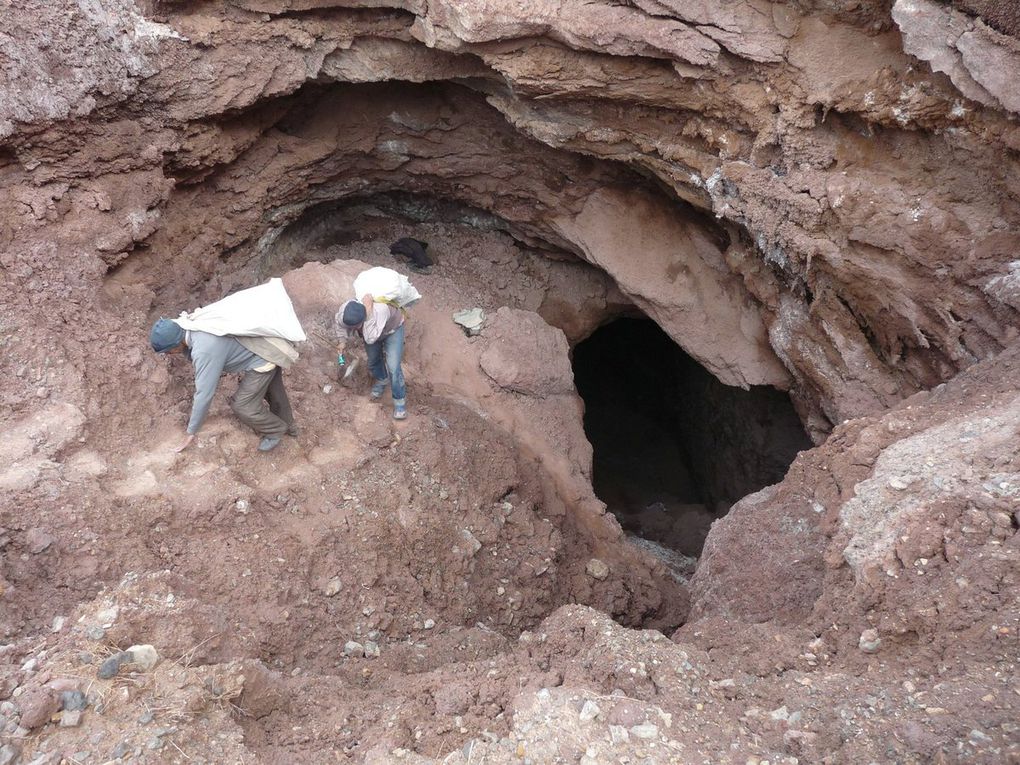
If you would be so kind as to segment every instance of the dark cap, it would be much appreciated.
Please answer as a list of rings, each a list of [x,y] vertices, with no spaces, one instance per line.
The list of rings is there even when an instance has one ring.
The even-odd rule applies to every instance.
[[[150,334],[150,342],[154,351],[158,353],[164,353],[179,345],[184,340],[185,334],[183,329],[174,321],[165,318],[161,318],[153,324]]]
[[[357,327],[365,321],[367,313],[365,306],[361,303],[357,301],[351,300],[344,305],[342,315],[342,323],[348,327]]]

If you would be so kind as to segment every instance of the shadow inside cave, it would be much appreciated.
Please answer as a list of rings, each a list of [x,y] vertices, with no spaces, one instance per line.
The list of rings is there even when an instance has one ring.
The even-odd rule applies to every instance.
[[[595,492],[628,532],[686,556],[698,557],[712,521],[722,516],[742,497],[781,480],[799,451],[812,447],[787,393],[764,385],[745,390],[724,385],[676,344],[656,323],[646,318],[621,318],[601,327],[573,349],[574,383],[585,403],[584,428],[594,450],[593,481]]]

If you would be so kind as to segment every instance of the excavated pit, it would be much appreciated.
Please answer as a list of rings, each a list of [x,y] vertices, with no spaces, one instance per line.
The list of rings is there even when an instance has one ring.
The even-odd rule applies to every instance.
[[[621,318],[601,327],[573,349],[574,380],[585,403],[584,426],[594,450],[593,481],[595,492],[620,521],[625,530],[691,557],[699,554],[712,521],[726,514],[734,501],[782,479],[797,453],[812,446],[786,393],[763,385],[746,390],[723,385],[686,353],[653,322],[645,318]]]

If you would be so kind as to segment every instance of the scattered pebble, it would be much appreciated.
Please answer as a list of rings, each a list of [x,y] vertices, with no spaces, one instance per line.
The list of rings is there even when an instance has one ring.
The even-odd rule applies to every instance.
[[[629,729],[630,734],[638,738],[648,740],[657,738],[659,731],[657,725],[650,723],[644,723],[633,726]]]
[[[122,741],[116,745],[110,754],[110,759],[116,760],[121,758],[129,752],[131,748],[127,741]]]
[[[604,580],[609,576],[610,570],[609,566],[604,562],[597,558],[593,558],[588,563],[586,567],[586,573],[593,578],[600,581]]]
[[[346,642],[343,651],[343,655],[351,657],[363,657],[365,654],[365,649],[364,645],[356,641],[351,640],[351,641]]]
[[[99,641],[105,637],[105,629],[99,626],[89,626],[86,631],[86,635],[90,640]]]
[[[342,585],[339,577],[331,578],[324,588],[323,592],[328,597],[334,597],[341,591]]]
[[[82,709],[66,709],[61,713],[60,726],[63,727],[76,727],[80,724],[83,713]]]
[[[597,704],[591,700],[586,700],[580,712],[579,717],[582,722],[589,722],[598,717],[601,711]]]
[[[871,628],[863,631],[859,639],[859,646],[860,650],[866,653],[876,653],[879,649],[881,645],[881,640],[876,629]]]
[[[424,629],[429,630],[434,628],[436,624],[434,620],[430,618],[425,620],[424,625]]]

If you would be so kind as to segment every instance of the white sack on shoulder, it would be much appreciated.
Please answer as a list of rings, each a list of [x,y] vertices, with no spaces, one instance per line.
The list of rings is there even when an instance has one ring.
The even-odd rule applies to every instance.
[[[175,320],[183,329],[201,331],[220,336],[229,335],[247,337],[277,337],[293,342],[305,341],[306,337],[281,279],[273,277],[265,284],[234,293],[216,302],[189,313],[184,312]]]
[[[383,267],[373,267],[358,274],[354,281],[355,298],[359,300],[366,294],[371,294],[375,299],[383,298],[394,301],[402,308],[406,308],[421,298],[420,293],[411,284],[407,277],[391,269]]]

